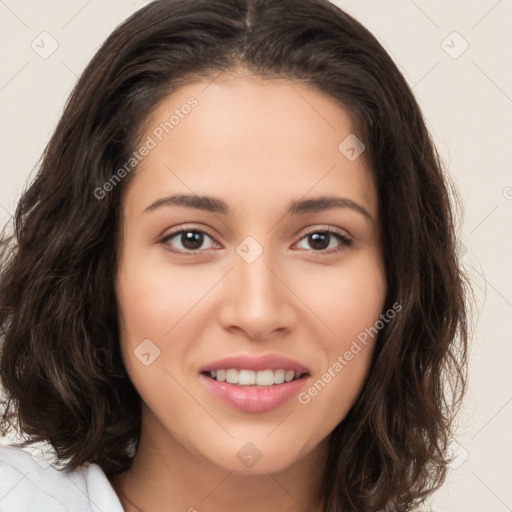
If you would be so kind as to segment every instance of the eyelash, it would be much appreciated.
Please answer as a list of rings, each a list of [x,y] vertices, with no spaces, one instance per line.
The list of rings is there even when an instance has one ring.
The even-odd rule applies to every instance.
[[[332,228],[327,227],[310,231],[304,234],[299,240],[299,242],[305,238],[313,234],[329,234],[334,236],[340,241],[340,245],[337,249],[323,250],[317,250],[311,249],[310,252],[314,252],[321,256],[324,256],[337,254],[346,248],[352,245],[352,241],[351,239]],[[200,229],[192,228],[181,228],[181,229],[173,232],[167,235],[160,240],[161,245],[168,245],[168,241],[180,234],[191,232],[203,234],[214,240],[208,233]],[[188,257],[194,257],[199,255],[204,250],[177,250],[166,248],[170,251]]]

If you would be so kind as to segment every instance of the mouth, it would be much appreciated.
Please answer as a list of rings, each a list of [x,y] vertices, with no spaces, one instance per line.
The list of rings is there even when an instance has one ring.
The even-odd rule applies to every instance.
[[[223,403],[244,412],[267,412],[282,406],[301,391],[311,374],[309,369],[295,361],[284,357],[271,355],[256,357],[245,355],[241,355],[220,360],[202,367],[199,374],[201,381],[212,395]]]

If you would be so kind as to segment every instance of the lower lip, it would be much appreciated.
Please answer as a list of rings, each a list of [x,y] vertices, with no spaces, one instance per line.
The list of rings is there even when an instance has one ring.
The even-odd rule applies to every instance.
[[[247,386],[239,386],[223,382],[217,381],[201,373],[200,377],[209,390],[221,400],[239,410],[246,412],[265,412],[270,411],[280,406],[299,393],[306,381],[307,375],[293,381],[264,388],[259,388]]]

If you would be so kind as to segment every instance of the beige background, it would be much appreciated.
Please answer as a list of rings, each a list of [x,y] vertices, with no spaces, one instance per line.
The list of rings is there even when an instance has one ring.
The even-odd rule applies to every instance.
[[[337,0],[337,4],[353,15],[375,34],[394,59],[413,88],[426,117],[437,145],[461,192],[465,205],[465,217],[460,236],[460,248],[464,263],[473,280],[477,295],[479,316],[472,347],[470,387],[455,446],[458,456],[445,486],[432,499],[432,509],[438,512],[512,512],[512,381],[509,370],[512,359],[512,141],[511,0],[452,1],[434,0]],[[0,74],[0,220],[4,225],[14,211],[16,202],[60,115],[74,82],[95,51],[117,24],[147,1],[97,0],[0,0],[0,32],[2,55]],[[53,54],[44,59],[32,48],[31,43],[41,53],[58,44]]]

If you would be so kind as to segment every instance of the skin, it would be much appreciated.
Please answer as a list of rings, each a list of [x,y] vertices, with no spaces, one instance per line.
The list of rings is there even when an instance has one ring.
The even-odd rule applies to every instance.
[[[145,156],[124,196],[116,289],[121,329],[121,344],[124,364],[143,401],[141,442],[131,468],[112,482],[127,510],[147,510],[228,512],[243,509],[248,512],[321,510],[319,490],[329,434],[346,415],[359,394],[367,376],[376,339],[371,340],[307,405],[294,398],[272,411],[262,413],[242,412],[216,399],[199,379],[199,368],[205,364],[233,354],[279,354],[309,366],[311,373],[303,389],[307,390],[345,352],[363,329],[373,326],[383,312],[386,282],[379,232],[378,200],[374,181],[362,157],[350,162],[337,147],[354,130],[349,116],[337,102],[315,89],[282,79],[265,80],[248,74],[224,74],[211,81],[198,82],[183,87],[162,102],[152,114],[143,140],[193,95],[199,104]],[[145,212],[150,204],[173,193],[222,198],[232,210],[229,215],[173,205],[164,205]],[[368,210],[371,220],[352,207],[334,208],[298,215],[285,214],[290,201],[330,195],[349,199]],[[247,236],[253,237],[264,252],[250,264],[235,251]],[[147,367],[133,354],[143,339],[150,339],[161,353]],[[184,244],[181,235],[163,239],[181,228],[206,231],[198,250]],[[307,235],[329,227],[352,240],[348,246],[331,234],[320,249]],[[256,446],[262,458],[249,469],[236,455],[248,441]]]

